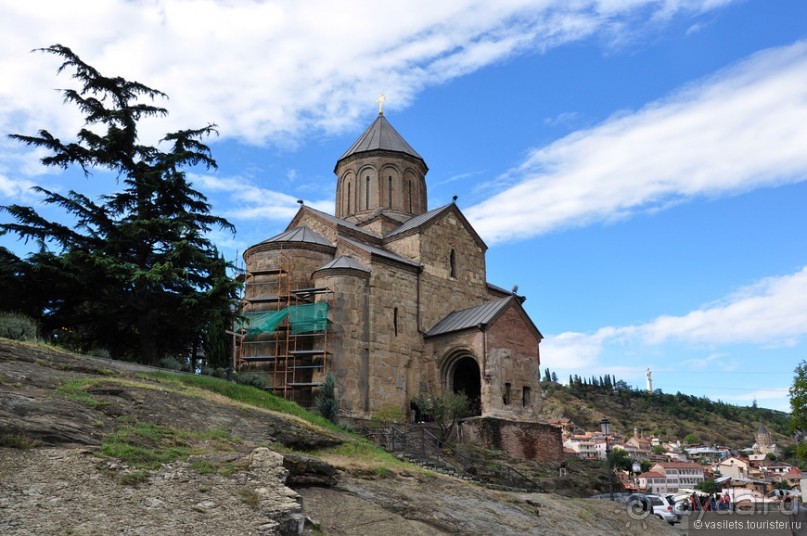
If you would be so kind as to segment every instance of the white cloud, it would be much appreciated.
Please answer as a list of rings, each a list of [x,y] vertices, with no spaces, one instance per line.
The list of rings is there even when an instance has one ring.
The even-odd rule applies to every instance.
[[[709,305],[681,316],[662,316],[644,324],[632,326],[604,327],[591,334],[568,332],[546,337],[541,347],[542,361],[560,369],[588,370],[598,366],[606,346],[617,345],[621,347],[646,352],[649,347],[669,344],[674,341],[697,347],[714,347],[737,344],[754,344],[772,346],[785,346],[795,344],[807,335],[807,266],[792,275],[767,278],[740,290],[719,303]]]
[[[16,83],[0,86],[0,131],[32,132],[46,124],[57,135],[71,134],[80,123],[80,115],[61,104],[61,99],[45,89],[69,85],[66,77],[55,79],[56,57],[29,54],[28,50],[56,43],[67,45],[104,73],[120,75],[162,90],[170,96],[171,117],[145,129],[147,135],[216,121],[224,138],[235,138],[253,143],[294,144],[307,130],[337,131],[348,127],[366,112],[380,90],[388,92],[388,108],[403,108],[427,85],[440,83],[527,50],[542,50],[590,36],[628,19],[637,28],[679,13],[697,14],[726,4],[712,0],[671,1],[647,0],[616,1],[510,0],[487,2],[480,0],[416,1],[378,5],[359,0],[334,2],[328,0],[244,2],[205,0],[153,0],[138,2],[118,0],[90,3],[63,2],[56,0],[0,0],[0,73]]]
[[[785,387],[750,390],[743,394],[732,393],[726,394],[724,393],[716,394],[710,398],[734,404],[746,405],[750,405],[755,401],[762,407],[785,412],[791,412],[789,396],[789,388]]]
[[[36,198],[30,189],[36,185],[31,181],[23,179],[11,179],[0,174],[0,199],[4,202],[29,202]]]
[[[228,177],[224,178],[207,175],[195,175],[188,175],[195,187],[211,194],[224,194],[228,199],[227,206],[232,208],[219,211],[220,215],[235,222],[249,220],[281,221],[288,222],[299,210],[298,198],[290,195],[257,186],[247,179],[240,177]],[[319,210],[332,213],[334,200],[304,200],[305,204]]]
[[[759,53],[742,63],[684,89],[665,100],[655,102],[634,113],[622,113],[592,129],[579,131],[532,153],[525,162],[502,179],[516,184],[465,212],[488,243],[531,237],[555,229],[629,217],[638,211],[653,210],[696,196],[722,195],[807,179],[807,89],[807,42],[799,42],[791,46]]]
[[[731,401],[736,400],[756,400],[760,401],[769,400],[776,400],[786,398],[789,396],[789,388],[785,387],[779,388],[771,388],[761,389],[742,394],[730,394],[720,396],[721,400]]]
[[[649,344],[660,344],[673,339],[698,344],[714,345],[740,343],[750,343],[774,345],[791,345],[807,333],[807,266],[793,275],[767,278],[730,296],[722,303],[714,304],[682,316],[663,316],[647,324],[638,327],[633,331]]]

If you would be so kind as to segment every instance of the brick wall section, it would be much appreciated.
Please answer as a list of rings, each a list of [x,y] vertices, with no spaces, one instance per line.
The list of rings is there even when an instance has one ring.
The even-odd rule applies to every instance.
[[[520,306],[512,302],[487,330],[486,336],[487,354],[487,364],[485,375],[489,383],[489,405],[485,414],[507,418],[515,417],[526,420],[536,420],[540,412],[541,400],[539,344],[539,335],[533,328]],[[504,403],[506,383],[510,383],[510,395],[509,404]],[[525,401],[525,388],[530,389]]]
[[[437,373],[429,382],[428,389],[438,393],[441,387],[450,387],[450,379],[445,377],[446,361],[459,354],[472,356],[479,366],[481,375],[481,400],[483,416],[523,419],[529,421],[535,421],[539,418],[541,406],[540,363],[538,351],[539,337],[518,305],[513,302],[485,331],[470,329],[426,339],[425,351],[426,361]],[[511,384],[509,405],[504,403],[505,383]],[[525,401],[524,387],[529,388],[529,395]]]
[[[462,424],[462,441],[487,448],[505,451],[514,458],[544,462],[561,462],[564,458],[560,429],[545,423],[520,422],[490,417],[481,417],[464,420]]]

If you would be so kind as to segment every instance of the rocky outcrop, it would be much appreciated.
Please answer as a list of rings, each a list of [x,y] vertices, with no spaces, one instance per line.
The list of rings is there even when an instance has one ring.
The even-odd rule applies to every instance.
[[[192,396],[193,391],[156,383],[135,374],[145,369],[136,365],[86,358],[0,340],[0,439],[13,448],[0,447],[0,536],[60,536],[65,534],[146,536],[159,535],[294,535],[318,532],[304,527],[304,511],[330,536],[524,535],[572,536],[584,533],[605,536],[675,535],[675,531],[653,517],[637,521],[607,501],[494,492],[458,479],[386,465],[377,466],[374,460],[326,452],[321,455],[340,469],[337,485],[332,485],[337,474],[332,466],[300,453],[282,455],[267,448],[254,448],[286,437],[287,444],[314,445],[339,443],[332,431],[315,429],[298,419],[238,403],[218,395]],[[193,455],[145,472],[118,459],[104,456],[98,446],[105,435],[119,430],[121,422],[149,423],[162,429],[177,431],[177,439],[192,445]],[[78,392],[68,387],[75,379],[92,379],[89,389]]]
[[[250,454],[250,478],[257,486],[255,490],[259,512],[263,512],[268,516],[269,520],[259,527],[261,534],[285,536],[301,535],[304,529],[305,517],[303,510],[302,497],[285,485],[288,473],[284,466],[284,459],[282,455],[266,448],[257,448]]]
[[[177,462],[165,465],[137,485],[123,485],[119,477],[132,472],[125,464],[113,459],[101,457],[95,448],[38,448],[25,450],[0,448],[0,533],[4,536],[54,536],[67,534],[144,536],[171,535],[190,536],[198,534],[217,535],[288,536],[302,534],[303,511],[301,497],[283,484],[286,472],[282,464],[282,456],[267,449],[258,449],[247,458],[241,457],[245,471],[234,474],[201,473],[189,462]]]
[[[317,486],[330,487],[336,485],[337,481],[337,470],[331,465],[321,460],[306,456],[295,454],[286,454],[283,458],[283,465],[288,471],[288,476],[286,480],[286,484],[292,487],[309,486]]]

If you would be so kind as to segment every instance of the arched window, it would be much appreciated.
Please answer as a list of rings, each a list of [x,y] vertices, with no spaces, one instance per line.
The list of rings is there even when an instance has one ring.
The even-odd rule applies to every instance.
[[[388,176],[388,190],[389,194],[388,203],[388,208],[392,209],[392,195],[393,197],[392,188],[392,176]]]
[[[456,278],[457,274],[456,263],[456,257],[455,250],[452,248],[449,255],[449,274],[451,278]]]
[[[408,181],[408,196],[409,202],[408,200],[409,206],[409,212],[411,213],[413,212],[412,191],[412,184],[411,180]]]
[[[365,207],[368,211],[369,210],[370,194],[370,179],[369,175],[367,176],[366,177],[365,198]]]
[[[394,334],[397,338],[398,334],[398,309],[396,306],[393,310],[393,322]]]
[[[349,181],[347,184],[347,209],[346,213],[350,215],[351,209],[351,185]]]

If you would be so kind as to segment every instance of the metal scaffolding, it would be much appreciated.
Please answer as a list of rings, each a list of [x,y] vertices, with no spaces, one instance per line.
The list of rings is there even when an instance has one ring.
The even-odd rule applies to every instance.
[[[304,407],[312,407],[315,397],[327,374],[332,368],[333,324],[330,318],[334,300],[334,290],[330,288],[313,288],[309,279],[295,279],[294,259],[280,249],[276,265],[253,271],[246,270],[243,309],[247,321],[241,328],[242,337],[238,349],[237,370],[260,373],[265,376],[268,390],[276,395],[296,402]]]

